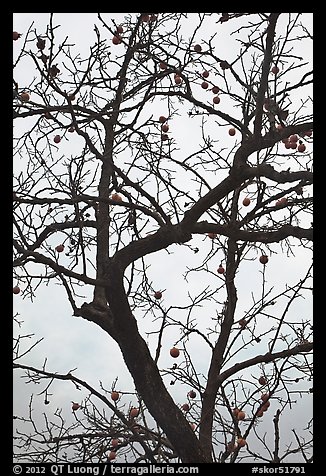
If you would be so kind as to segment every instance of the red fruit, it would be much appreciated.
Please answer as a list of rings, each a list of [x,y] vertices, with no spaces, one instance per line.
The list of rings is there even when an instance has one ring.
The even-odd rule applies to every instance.
[[[113,35],[112,42],[115,45],[119,45],[122,41],[121,37],[117,35],[115,35],[114,37]]]
[[[203,78],[207,78],[209,75],[209,73],[206,69],[204,72],[203,70],[202,76]]]
[[[13,39],[14,41],[18,40],[21,36],[21,34],[15,31],[13,31]]]
[[[81,406],[77,403],[73,402],[72,406],[72,410],[75,411],[79,409],[80,407]]]
[[[312,130],[307,130],[309,131],[304,132],[304,135],[310,137],[311,137],[312,133]]]
[[[165,124],[161,126],[161,130],[166,133],[166,131],[167,133],[169,129],[169,125],[167,124]]]
[[[71,133],[73,133],[75,130],[76,129],[72,126],[68,128],[68,132]]]
[[[270,405],[270,401],[266,401],[262,407],[261,408],[261,409],[263,412],[267,411]]]
[[[186,403],[181,406],[181,407],[183,411],[187,412],[191,409],[190,408],[189,404]]]
[[[132,407],[129,414],[131,418],[136,418],[139,414],[139,408],[137,408],[133,407],[133,409]]]
[[[301,145],[300,143],[297,150],[300,152],[304,152],[306,149],[306,148],[305,144],[301,143]]]
[[[117,27],[116,32],[119,34],[123,33],[123,31],[124,31],[122,26],[120,25],[118,26]]]
[[[237,415],[237,419],[240,420],[244,420],[246,416],[244,411],[239,411]]]
[[[217,273],[220,274],[224,274],[225,272],[225,270],[223,266],[221,264],[217,270]]]
[[[236,133],[236,132],[235,128],[230,128],[228,132],[230,136],[234,136]]]
[[[261,409],[257,411],[256,416],[258,417],[262,417],[264,413],[265,412]]]
[[[273,66],[271,70],[271,71],[274,75],[278,74],[279,70],[280,69],[276,66]]]
[[[246,444],[247,444],[245,439],[243,438],[238,438],[237,441],[237,443],[240,448],[246,446]]]
[[[20,99],[24,102],[28,102],[30,99],[30,94],[26,92],[22,92],[20,96]]]
[[[173,346],[170,350],[170,353],[171,357],[176,358],[180,355],[180,352],[178,348],[174,347]]]
[[[217,237],[217,234],[212,232],[209,232],[207,235],[209,238],[214,239]]]
[[[265,377],[263,376],[261,376],[258,380],[259,384],[262,385],[266,385],[267,383],[267,381]]]
[[[208,89],[209,84],[205,81],[203,83],[202,81],[201,87],[204,89]]]
[[[118,392],[114,391],[112,391],[111,394],[111,398],[113,401],[117,401],[118,400],[120,396]]]
[[[289,141],[285,143],[285,148],[287,149],[291,148],[292,145]]]
[[[200,53],[202,51],[202,47],[198,44],[197,43],[194,47],[194,51],[198,53]]]
[[[196,398],[196,392],[193,390],[192,390],[188,392],[188,397],[192,399]]]
[[[115,438],[113,440],[112,438],[111,445],[114,449],[115,448],[119,445],[120,442],[119,439]]]
[[[242,329],[246,327],[247,323],[246,319],[243,318],[239,320],[239,325]]]
[[[160,69],[166,70],[164,69],[167,69],[167,67],[166,63],[162,62],[161,61],[159,65]]]
[[[114,451],[110,451],[110,453],[108,455],[108,460],[111,461],[115,459],[116,457],[116,452]]]
[[[243,200],[243,202],[242,202],[244,206],[249,206],[251,202],[250,198],[249,197],[245,197]]]
[[[64,245],[62,244],[60,244],[56,246],[55,250],[59,253],[63,252],[64,250]]]
[[[160,291],[156,291],[154,294],[154,298],[159,300],[160,299],[162,298],[162,292]]]
[[[61,139],[61,136],[60,135],[56,135],[53,140],[55,143],[60,143]]]
[[[167,118],[164,116],[160,116],[159,118],[159,122],[163,123],[167,121]]]
[[[162,134],[161,136],[161,140],[164,141],[168,140],[169,138],[168,134]]]
[[[288,201],[287,197],[284,197],[279,200],[279,201],[281,205],[286,205]]]
[[[122,197],[117,193],[115,193],[111,195],[111,199],[117,202],[121,202],[122,201]]]
[[[176,75],[174,79],[175,83],[178,85],[180,85],[182,82],[182,78],[180,76]]]
[[[230,68],[230,66],[228,62],[226,61],[221,61],[220,63],[220,67],[224,70]]]
[[[69,94],[68,97],[70,100],[70,101],[74,101],[76,98],[77,97],[73,94]]]
[[[260,263],[265,264],[263,265],[267,264],[268,260],[268,256],[266,255],[261,255],[259,259]]]
[[[266,393],[261,395],[261,399],[264,403],[268,401],[267,400],[269,399],[269,395],[270,394]]]
[[[143,22],[147,22],[151,19],[150,18],[149,14],[145,13],[141,15],[141,21]]]
[[[214,86],[212,89],[213,94],[215,94],[215,95],[219,93],[220,89],[218,86]]]
[[[215,104],[219,104],[220,102],[220,97],[219,96],[215,96],[213,99],[213,103]]]
[[[289,141],[292,142],[297,142],[299,138],[298,137],[295,133],[293,136],[292,134],[289,138]]]
[[[19,294],[20,293],[20,289],[19,286],[15,286],[14,288],[13,286],[13,294]]]
[[[289,142],[291,150],[292,149],[296,149],[297,147],[297,143],[295,142]]]

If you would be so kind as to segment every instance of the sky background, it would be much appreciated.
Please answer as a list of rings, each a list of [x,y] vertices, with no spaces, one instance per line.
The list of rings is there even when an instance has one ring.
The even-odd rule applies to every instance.
[[[28,346],[35,340],[43,338],[34,350],[21,359],[21,363],[41,368],[47,357],[47,370],[64,374],[75,368],[74,374],[99,390],[99,381],[109,390],[117,378],[116,387],[119,391],[133,391],[132,380],[124,365],[117,344],[94,324],[73,316],[62,287],[53,283],[49,286],[40,286],[33,301],[14,295],[14,311],[23,323],[20,329],[14,322],[14,332],[22,335],[35,336],[24,340]],[[195,254],[188,248],[174,245],[169,248],[171,254],[161,251],[150,257],[149,275],[155,289],[165,289],[162,305],[164,307],[184,305],[188,293],[197,294],[208,285],[214,286],[217,278],[204,273],[190,274],[187,287],[182,277],[189,266],[193,267],[200,264],[211,247],[217,246],[204,236],[195,236],[191,242],[192,247],[198,246],[199,252]],[[44,395],[36,396],[45,386],[40,385],[33,389],[21,377],[21,372],[14,373],[14,412],[18,415],[28,415],[29,394],[35,393],[34,410],[35,421],[41,423],[44,410],[51,415],[58,408],[62,408],[62,413],[67,422],[72,422],[71,401],[80,402],[89,394],[85,390],[77,391],[70,382],[55,382],[50,390],[53,395],[49,397],[50,405],[44,406]],[[296,241],[294,245],[295,256],[287,256],[278,249],[266,267],[267,285],[273,288],[274,295],[283,290],[285,284],[294,284],[304,273],[311,260],[311,254]],[[69,34],[70,42],[76,44],[82,56],[88,54],[90,44],[94,44],[95,36],[92,26],[97,20],[97,14],[73,13],[57,13],[54,18],[61,27],[57,32],[59,40]],[[237,313],[239,320],[252,304],[252,292],[258,299],[262,278],[262,269],[257,260],[244,263],[237,278],[239,305]],[[24,34],[22,39],[14,43],[14,59],[20,47],[20,43],[32,23],[38,32],[43,33],[50,16],[45,13],[14,13],[13,30]],[[298,426],[307,424],[301,417],[311,412],[311,395],[303,395],[288,413],[281,422],[281,441],[286,442],[295,421]],[[181,155],[191,151],[198,139],[195,121],[191,127],[182,117],[176,117],[169,124],[174,137],[182,146]],[[209,350],[202,345],[200,338],[192,337],[189,348],[199,373],[206,374],[209,363]],[[159,364],[161,368],[170,367],[175,362],[169,355],[169,350],[177,341],[179,336],[171,326],[165,333]],[[293,319],[300,321],[309,317],[312,310],[312,295],[307,292],[306,299],[294,304],[291,313]],[[213,304],[211,308],[196,309],[196,317],[202,329],[207,329],[216,310]],[[185,403],[187,392],[191,389],[179,384],[168,387],[176,403]],[[28,84],[34,73],[24,69],[24,60],[15,76],[21,87]],[[223,27],[228,41],[222,43],[225,56],[230,55],[237,44],[234,37],[227,36],[228,28],[234,28],[226,23]],[[140,316],[136,316],[140,329],[146,331],[158,328]],[[224,147],[233,147],[240,138],[230,138],[226,132],[220,139]],[[75,137],[72,142],[63,145],[67,154],[73,153],[79,139]],[[274,408],[260,425],[265,425],[268,432],[271,428]],[[153,111],[157,116],[167,113],[165,101]],[[119,24],[125,14],[103,14],[105,19],[114,18]],[[90,289],[86,286],[81,290],[84,296],[81,302],[91,300]],[[147,336],[151,351],[156,352],[156,338]],[[305,14],[304,20],[308,28],[312,23],[312,14]],[[242,358],[250,358],[257,349],[247,349]],[[136,398],[123,397],[127,409],[129,402],[136,404]],[[217,267],[224,257],[221,252],[213,265]],[[24,166],[23,162],[14,164],[14,173]],[[258,377],[257,370],[250,369],[246,374]],[[302,56],[308,56],[311,52],[301,51]],[[188,23],[189,31],[193,24],[190,17]],[[284,302],[277,305],[281,312]],[[16,128],[24,127],[18,123]],[[209,27],[214,28],[214,21]],[[169,376],[164,381],[171,381]]]

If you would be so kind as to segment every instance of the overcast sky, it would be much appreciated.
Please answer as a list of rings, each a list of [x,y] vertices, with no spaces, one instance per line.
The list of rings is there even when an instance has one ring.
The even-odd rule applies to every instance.
[[[34,302],[14,295],[14,308],[23,324],[20,330],[15,323],[13,328],[21,335],[35,335],[25,342],[45,338],[33,351],[21,359],[22,363],[41,368],[46,357],[48,371],[65,373],[75,368],[74,374],[99,389],[99,380],[108,390],[118,377],[117,389],[124,391],[133,390],[132,380],[125,367],[117,344],[94,324],[73,315],[61,285],[39,286]],[[166,307],[184,305],[188,293],[197,294],[208,285],[214,286],[214,277],[206,274],[190,275],[187,286],[182,278],[188,267],[199,265],[212,245],[212,241],[202,236],[195,236],[191,242],[192,248],[198,246],[199,252],[195,254],[188,248],[175,245],[170,248],[171,254],[161,251],[150,257],[149,275],[155,289],[165,289],[162,305]],[[275,295],[287,285],[295,284],[304,273],[311,261],[311,254],[295,241],[295,256],[286,256],[279,247],[266,268],[267,283]],[[82,56],[87,55],[91,44],[95,43],[94,22],[98,23],[96,13],[59,13],[54,16],[56,23],[62,26],[57,32],[59,40],[69,34],[69,39],[80,51]],[[54,384],[49,406],[44,405],[44,396],[34,397],[35,419],[40,422],[44,411],[52,415],[57,408],[62,408],[64,418],[72,423],[71,401],[81,402],[88,394],[84,391],[78,391],[68,382]],[[237,278],[238,294],[238,318],[252,306],[252,292],[258,298],[262,279],[261,269],[255,261],[244,263]],[[49,17],[47,13],[15,13],[12,30],[22,33],[23,38],[13,44],[15,58],[26,33],[33,21],[37,32],[44,33]],[[193,131],[181,116],[171,120],[170,128],[175,138],[182,144],[180,155],[191,151],[198,137],[195,124]],[[24,383],[20,372],[16,372],[14,383],[14,404],[15,414],[28,416],[29,396],[32,391],[36,394],[45,386],[38,386],[34,389]],[[289,435],[294,421],[300,423],[302,415],[311,411],[311,396],[304,395],[281,422],[283,443]],[[209,363],[209,350],[201,344],[200,338],[194,337],[188,345],[199,373],[206,374]],[[163,349],[159,363],[161,368],[170,367],[174,362],[169,355],[169,348],[173,346],[178,338],[174,328],[168,328],[163,340]],[[293,319],[300,321],[311,316],[312,303],[311,296],[307,292],[306,299],[294,304],[290,312]],[[210,318],[215,312],[213,304],[211,308],[197,309],[196,316],[203,331],[211,324]],[[176,403],[183,404],[189,389],[178,383],[168,387]],[[232,53],[237,44],[234,37],[227,36],[228,29],[234,26],[226,24],[223,29],[228,40],[221,43],[226,57]],[[28,84],[34,73],[23,69],[23,64],[14,75],[21,88]],[[220,139],[226,147],[233,147],[239,138],[231,138],[226,134]],[[272,427],[273,410],[263,422],[269,432]],[[113,18],[119,23],[125,14],[102,14],[106,19]],[[152,327],[141,317],[138,321],[140,329],[147,331]],[[155,108],[155,115],[166,114],[165,102]],[[309,29],[312,22],[312,14],[304,14],[304,21]],[[151,352],[155,352],[156,339],[148,336]],[[83,302],[92,298],[90,291],[85,285]],[[241,355],[244,359],[252,356],[256,349],[249,349]],[[301,51],[302,57],[308,57],[311,51]],[[19,170],[22,164],[14,164],[14,172]],[[223,258],[222,253],[215,263],[216,267]],[[256,374],[257,370],[250,369],[247,374]],[[280,312],[284,307],[284,302],[279,304]],[[71,145],[65,144],[67,154]],[[130,401],[125,397],[127,407]],[[17,129],[26,125],[18,124]],[[214,21],[209,27],[214,28]],[[152,328],[157,329],[155,322]]]

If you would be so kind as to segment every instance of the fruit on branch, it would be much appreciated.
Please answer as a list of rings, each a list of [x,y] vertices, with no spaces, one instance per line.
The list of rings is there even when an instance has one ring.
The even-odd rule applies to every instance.
[[[237,418],[238,414],[240,411],[236,406],[232,411],[233,416]]]
[[[245,439],[243,438],[238,438],[237,441],[238,447],[241,447],[239,448],[246,446],[246,444],[247,444]]]
[[[313,131],[311,130],[307,130],[309,131],[304,132],[305,137],[306,136],[311,137]]]
[[[210,73],[206,70],[204,70],[202,74],[203,79],[204,78],[208,78],[209,74]]]
[[[259,259],[260,263],[264,264],[263,265],[267,264],[268,260],[269,260],[267,255],[261,255]]]
[[[278,66],[274,65],[271,70],[271,72],[275,75],[279,73],[279,69]]]
[[[62,244],[60,244],[56,246],[55,250],[59,253],[63,252],[64,250],[64,245]]]
[[[174,347],[173,346],[170,350],[170,353],[171,357],[176,358],[180,355],[180,352],[178,348]]]
[[[243,202],[242,202],[244,206],[249,206],[251,202],[250,198],[249,197],[245,197],[243,200]]]
[[[113,440],[112,438],[111,445],[114,449],[115,448],[119,445],[120,442],[119,439],[115,438]]]
[[[238,321],[239,325],[242,329],[246,327],[247,323],[246,319],[243,318]]]
[[[192,390],[188,392],[188,397],[192,399],[196,398],[196,392],[193,390]]]
[[[109,461],[111,461],[115,459],[116,457],[116,452],[114,451],[110,451],[110,452],[107,457]]]
[[[49,73],[51,77],[56,77],[60,72],[60,71],[56,65],[54,65],[49,68]]]
[[[160,69],[164,70],[167,69],[167,64],[163,62],[160,62],[159,65]]]
[[[53,140],[56,144],[60,143],[61,139],[61,136],[60,135],[56,135]]]
[[[294,134],[290,136],[289,139],[290,142],[297,142],[299,138],[298,135]]]
[[[198,44],[197,43],[194,47],[194,51],[198,53],[200,53],[202,51],[202,47]]]
[[[292,149],[296,149],[297,147],[297,143],[295,142],[289,142],[291,150]]]
[[[22,35],[19,33],[15,31],[13,31],[13,40],[15,41],[19,39]]]
[[[183,411],[187,412],[191,409],[190,408],[189,404],[186,403],[181,406],[181,407]]]
[[[215,239],[217,237],[217,233],[212,232],[208,232],[210,233],[207,233],[207,236],[211,239]]]
[[[224,274],[225,272],[225,270],[223,266],[221,265],[223,264],[220,264],[218,270],[217,268],[217,273],[220,274]]]
[[[265,412],[261,409],[257,411],[256,416],[258,417],[262,417],[264,413]]]
[[[228,134],[231,136],[233,136],[237,133],[236,132],[235,128],[231,128],[228,130]]]
[[[164,141],[168,140],[169,138],[168,134],[162,134],[161,136],[161,140]]]
[[[213,103],[215,104],[219,104],[220,102],[220,97],[219,96],[215,96],[213,99]]]
[[[215,95],[219,93],[220,89],[218,86],[213,86],[212,91],[214,95],[215,93]]]
[[[175,84],[180,85],[182,83],[182,79],[179,75],[175,75],[174,79],[175,83]]]
[[[270,396],[269,393],[265,393],[261,395],[261,399],[264,403],[268,401],[266,400],[268,400]]]
[[[111,200],[118,202],[121,202],[122,201],[122,197],[117,193],[115,193],[111,195]]]
[[[230,68],[230,64],[226,61],[224,60],[220,62],[220,65],[221,69],[226,70],[224,69],[228,69]]]
[[[117,26],[116,32],[119,34],[122,34],[124,30],[123,29],[122,25],[118,25],[120,26]]]
[[[297,150],[302,153],[303,152],[305,152],[306,148],[305,144],[301,143],[300,143]]]
[[[261,409],[263,412],[267,411],[270,405],[270,401],[266,401],[262,407],[261,408]]]
[[[260,376],[258,380],[259,384],[262,385],[266,385],[267,383],[267,381],[265,377],[264,376]]]
[[[147,22],[151,19],[150,18],[149,14],[145,13],[141,14],[141,22]]]
[[[20,95],[20,99],[24,102],[28,102],[30,99],[30,94],[24,91],[24,93],[23,91]]]
[[[162,292],[160,291],[155,291],[154,296],[154,298],[158,300],[162,298]]]
[[[139,408],[132,407],[130,410],[129,414],[130,418],[136,418],[139,414]]]
[[[169,125],[168,124],[164,124],[161,126],[161,130],[165,133],[168,132],[169,128]]]
[[[36,45],[39,50],[44,50],[46,43],[46,41],[40,37],[38,37]]]
[[[117,401],[118,400],[120,396],[118,392],[114,391],[112,391],[111,394],[111,398],[113,401]]]
[[[14,286],[13,289],[13,294],[19,294],[20,292],[20,287],[18,286]]]
[[[243,411],[239,411],[237,415],[237,419],[240,420],[244,420],[246,416],[245,412]]]
[[[162,123],[163,123],[167,121],[167,118],[164,116],[160,116],[159,118],[159,122]]]
[[[68,132],[71,133],[75,132],[75,128],[72,126],[71,125],[68,129]]]
[[[114,37],[113,35],[112,42],[114,45],[118,45],[122,42],[122,38],[118,35],[115,35]]]
[[[80,405],[78,403],[74,402],[72,404],[72,411],[77,411],[80,407]]]
[[[70,100],[70,101],[74,101],[76,98],[77,97],[73,94],[69,94],[68,97]]]
[[[202,81],[201,87],[206,90],[206,88],[207,90],[209,85],[205,80],[203,83]]]

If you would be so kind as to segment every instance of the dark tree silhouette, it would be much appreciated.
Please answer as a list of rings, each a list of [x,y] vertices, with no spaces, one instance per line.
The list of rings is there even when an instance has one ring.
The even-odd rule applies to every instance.
[[[18,424],[15,440],[15,459],[23,461],[103,461],[121,457],[130,462],[178,462],[190,463],[258,460],[277,463],[297,452],[303,461],[312,461],[310,420],[304,433],[294,428],[292,441],[281,447],[279,422],[298,395],[310,393],[312,332],[310,318],[294,318],[292,306],[311,295],[311,267],[299,270],[295,283],[283,283],[280,293],[269,284],[268,269],[276,254],[296,255],[299,246],[307,254],[312,244],[312,163],[311,36],[306,21],[310,14],[226,14],[142,13],[125,15],[119,24],[99,13],[96,25],[85,33],[93,42],[88,55],[82,56],[69,38],[59,41],[55,13],[41,32],[32,27],[20,37],[14,34],[14,185],[13,208],[14,232],[14,292],[31,299],[40,285],[60,282],[74,314],[97,325],[117,343],[134,382],[140,410],[135,416],[110,397],[111,389],[95,388],[70,371],[65,375],[49,369],[50,363],[39,369],[20,363],[24,338],[15,339],[14,367],[30,382],[43,383],[45,398],[53,381],[66,380],[89,392],[89,397],[75,413],[76,421],[69,429],[58,411],[55,422],[45,414],[45,427],[40,430],[33,421],[33,397],[30,402],[31,433],[23,432]],[[186,281],[198,276],[197,295],[190,292],[184,307],[166,308],[163,297],[169,292],[154,286],[147,268],[154,253],[163,250],[176,254],[186,248],[189,252],[189,266],[183,278],[176,268],[176,276]],[[250,308],[243,310],[237,282],[243,268],[261,274],[261,288],[252,292]],[[160,368],[159,362],[165,333],[172,327],[180,354],[170,368]],[[199,374],[187,344],[195,337],[211,352],[206,375]],[[182,405],[175,402],[162,377],[167,376],[193,390]],[[264,416],[273,410],[274,448],[260,431]],[[145,316],[148,332],[156,342],[151,349],[137,321]],[[206,307],[211,318],[208,326],[196,319],[197,309]],[[85,303],[80,296],[81,286],[93,291],[93,300]],[[195,258],[205,249],[201,265]],[[212,279],[203,290],[201,280]],[[93,402],[95,396],[106,410]],[[234,38],[236,49],[227,46]],[[253,442],[261,444],[259,452]],[[282,283],[282,271],[277,279]]]

